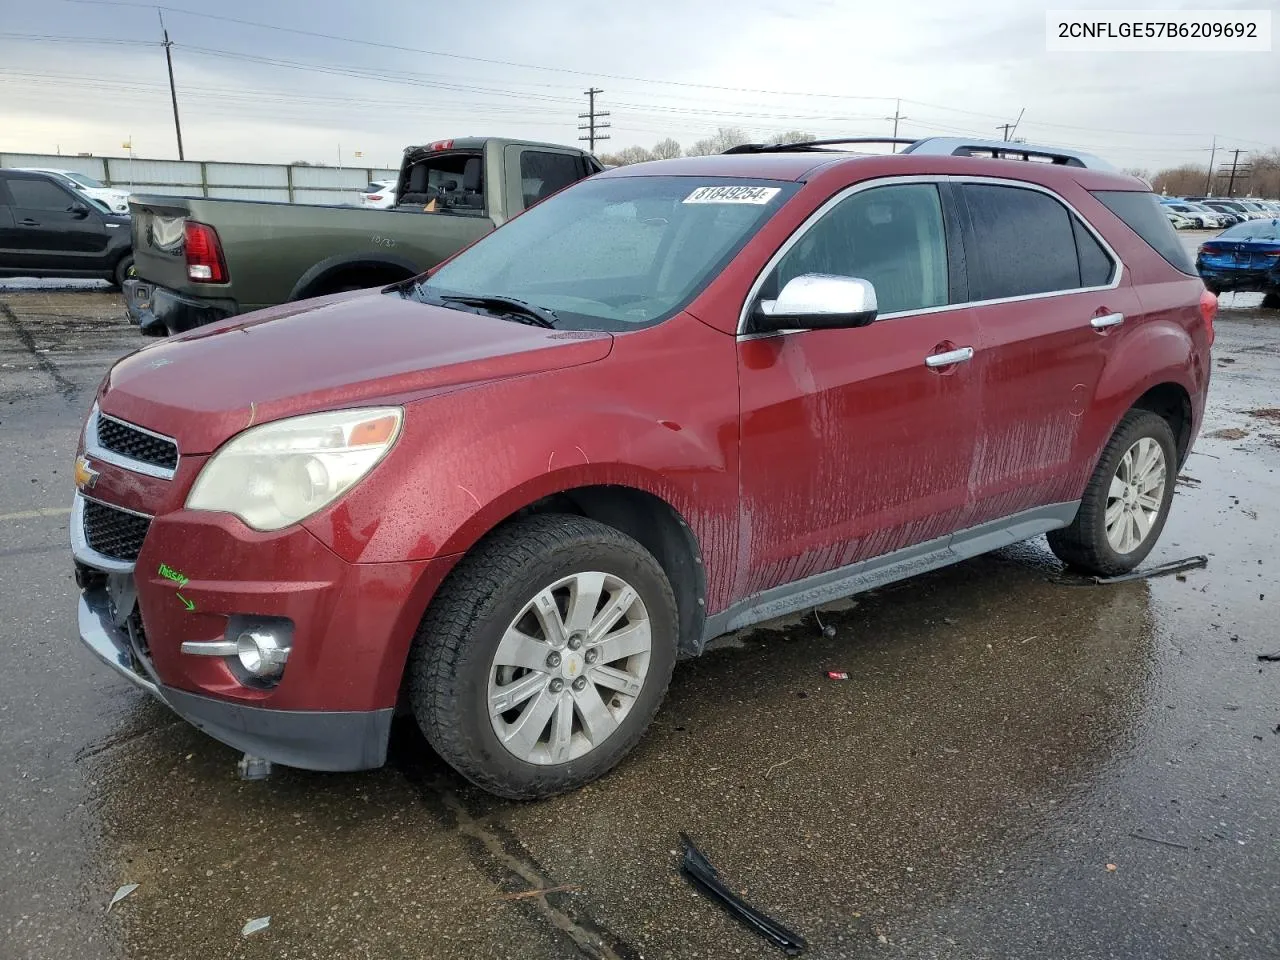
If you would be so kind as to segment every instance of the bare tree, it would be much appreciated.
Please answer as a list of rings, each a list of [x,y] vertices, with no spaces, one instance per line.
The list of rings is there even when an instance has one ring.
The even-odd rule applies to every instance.
[[[817,137],[814,133],[797,130],[790,130],[770,138],[768,142],[774,144],[781,144],[805,142],[817,139]]]
[[[652,159],[669,159],[681,157],[683,152],[679,142],[671,138],[666,138],[656,143],[651,152]]]
[[[733,147],[747,143],[751,141],[750,135],[742,128],[734,127],[720,127],[713,136],[695,142],[687,151],[687,156],[699,156],[720,154]]]
[[[656,158],[651,152],[640,146],[629,146],[615,153],[602,155],[599,159],[607,166],[622,166],[649,161]]]
[[[1190,194],[1197,195],[1203,193],[1208,171],[1206,167],[1193,164],[1188,164],[1159,171],[1150,180],[1153,190],[1157,193],[1179,196]]]

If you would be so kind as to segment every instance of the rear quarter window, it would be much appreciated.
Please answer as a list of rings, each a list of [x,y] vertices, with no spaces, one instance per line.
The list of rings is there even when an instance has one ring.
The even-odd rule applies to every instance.
[[[1193,276],[1198,275],[1189,255],[1184,248],[1160,203],[1152,193],[1141,191],[1093,191],[1093,196],[1124,222],[1145,242],[1173,267],[1183,273]]]

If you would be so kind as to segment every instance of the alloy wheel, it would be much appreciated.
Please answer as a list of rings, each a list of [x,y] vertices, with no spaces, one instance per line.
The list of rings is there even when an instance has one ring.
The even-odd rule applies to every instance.
[[[1122,555],[1132,553],[1144,543],[1159,518],[1168,479],[1168,471],[1164,450],[1158,442],[1150,437],[1141,437],[1124,454],[1110,483],[1104,521],[1107,538],[1112,549]]]

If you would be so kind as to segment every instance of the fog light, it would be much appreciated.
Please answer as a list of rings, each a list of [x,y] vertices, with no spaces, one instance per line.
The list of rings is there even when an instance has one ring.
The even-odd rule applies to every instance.
[[[276,635],[264,628],[255,628],[242,632],[237,639],[237,655],[241,664],[246,671],[256,677],[269,678],[278,676],[283,670],[291,648],[282,645]]]

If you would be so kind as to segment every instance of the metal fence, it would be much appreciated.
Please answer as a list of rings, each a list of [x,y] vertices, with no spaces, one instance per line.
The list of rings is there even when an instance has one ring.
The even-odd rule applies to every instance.
[[[395,180],[398,170],[367,167],[329,167],[227,162],[158,160],[132,157],[88,157],[34,154],[0,153],[0,167],[30,167],[69,170],[92,177],[108,185],[133,192],[223,199],[258,200],[323,205],[358,204],[360,192],[373,180]]]

